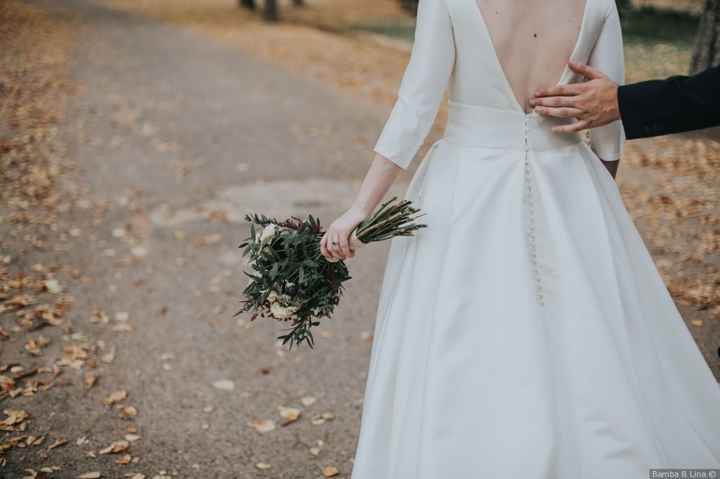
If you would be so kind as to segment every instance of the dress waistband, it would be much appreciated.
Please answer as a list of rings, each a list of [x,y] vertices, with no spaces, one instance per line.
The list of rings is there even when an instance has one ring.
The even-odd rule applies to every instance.
[[[573,120],[556,119],[544,117],[534,112],[529,113],[478,106],[449,101],[448,106],[448,118],[444,136],[448,142],[468,147],[476,147],[536,151],[551,150],[565,147],[583,142],[581,134],[575,133],[556,133],[552,131],[552,127],[568,123]]]

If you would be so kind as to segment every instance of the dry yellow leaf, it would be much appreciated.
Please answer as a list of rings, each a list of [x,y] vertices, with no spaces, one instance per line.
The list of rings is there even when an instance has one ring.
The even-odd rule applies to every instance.
[[[324,477],[334,477],[338,475],[339,475],[339,471],[336,467],[328,465],[323,468],[322,473]]]
[[[286,407],[280,406],[279,408],[280,414],[284,421],[281,425],[285,426],[294,422],[298,420],[301,415],[302,411],[299,409],[290,407]]]
[[[48,446],[48,450],[51,450],[57,448],[66,444],[67,442],[67,440],[61,438],[56,440],[52,443],[52,444]]]
[[[126,451],[129,447],[129,442],[124,440],[114,442],[109,446],[99,451],[99,454],[115,454],[120,453]]]
[[[107,397],[103,400],[104,404],[110,406],[116,403],[127,399],[127,392],[124,390],[120,390],[112,393]]]
[[[78,476],[77,479],[97,479],[101,477],[101,473],[99,472],[88,472]]]
[[[25,350],[34,355],[39,355],[42,353],[42,349],[46,347],[51,341],[43,336],[40,336],[34,339],[29,339],[25,345]]]
[[[129,418],[137,416],[138,412],[136,408],[132,406],[127,406],[121,409],[121,416],[125,418]]]
[[[260,470],[267,470],[271,468],[272,466],[269,464],[261,462],[260,462],[256,464],[256,468]]]
[[[97,383],[98,376],[94,373],[90,372],[87,372],[84,377],[84,381],[86,388],[90,389],[91,388]]]
[[[4,420],[0,421],[0,430],[11,431],[18,430],[17,427],[30,416],[26,411],[22,410],[7,409],[3,411],[7,416]]]

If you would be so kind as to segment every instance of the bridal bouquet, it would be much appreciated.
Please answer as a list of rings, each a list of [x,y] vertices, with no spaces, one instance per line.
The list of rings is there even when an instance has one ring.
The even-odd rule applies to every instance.
[[[250,235],[239,247],[244,248],[243,256],[248,258],[249,270],[244,272],[249,278],[249,282],[243,292],[244,297],[242,309],[237,313],[252,312],[251,321],[262,316],[288,323],[289,332],[279,337],[283,344],[298,345],[305,342],[312,348],[314,344],[311,328],[319,325],[319,319],[331,317],[343,291],[343,283],[351,278],[344,261],[329,262],[320,252],[320,241],[324,233],[318,219],[309,214],[305,221],[295,216],[283,221],[257,214],[250,214],[245,217],[250,224]],[[409,200],[398,201],[394,196],[354,229],[351,236],[351,247],[356,249],[360,245],[389,239],[396,236],[412,236],[416,230],[427,225],[414,223],[420,215],[418,209],[412,207]]]

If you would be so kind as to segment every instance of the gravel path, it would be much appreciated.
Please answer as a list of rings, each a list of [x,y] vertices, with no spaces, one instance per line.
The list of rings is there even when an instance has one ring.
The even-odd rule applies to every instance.
[[[322,86],[242,55],[238,50],[191,31],[114,10],[88,0],[32,1],[78,23],[78,40],[71,72],[79,85],[61,132],[80,171],[67,179],[64,188],[85,196],[88,214],[74,214],[71,225],[81,239],[66,252],[67,260],[83,272],[83,280],[75,291],[74,330],[104,344],[104,351],[116,351],[112,364],[101,367],[98,385],[79,394],[72,371],[68,385],[13,404],[37,411],[32,424],[36,430],[61,431],[68,444],[41,455],[30,449],[13,451],[2,477],[21,477],[23,468],[55,465],[63,468],[50,477],[72,478],[92,470],[113,478],[135,471],[151,478],[163,472],[189,478],[321,478],[324,466],[337,467],[340,477],[349,477],[357,432],[377,297],[387,248],[369,247],[351,267],[353,277],[336,317],[324,326],[315,351],[284,351],[272,342],[279,330],[274,324],[254,324],[233,317],[244,283],[238,245],[247,232],[242,216],[251,210],[282,216],[310,212],[328,221],[347,206],[370,159],[370,148],[387,114],[385,109],[327,91]],[[127,403],[140,411],[134,421],[140,439],[129,448],[138,463],[115,465],[115,455],[88,456],[126,435],[129,422],[101,400],[117,389],[128,391]],[[279,406],[301,408],[301,419],[283,427]],[[91,321],[92,310],[104,311],[108,320]]]
[[[35,429],[61,431],[72,443],[52,451],[48,460],[17,450],[5,470],[18,477],[22,466],[62,465],[61,478],[97,470],[109,478],[136,471],[149,475],[177,471],[179,477],[248,478],[321,478],[321,468],[332,464],[344,478],[349,473],[356,437],[378,290],[386,248],[370,247],[351,268],[354,276],[335,319],[324,326],[315,351],[284,352],[273,343],[280,330],[272,324],[251,324],[233,317],[244,284],[238,245],[248,232],[242,217],[249,210],[280,215],[312,213],[330,221],[347,206],[370,159],[369,148],[387,112],[337,95],[273,67],[262,64],[201,35],[82,0],[71,0],[61,5],[36,2],[79,23],[73,75],[80,85],[62,130],[81,172],[67,181],[65,189],[82,191],[91,205],[86,216],[76,215],[73,226],[84,240],[68,252],[68,262],[78,265],[88,279],[76,292],[74,328],[116,349],[114,363],[102,371],[98,385],[79,398],[74,386],[27,400],[28,409],[53,411],[34,418]],[[100,401],[115,390],[126,390],[139,413],[135,421],[141,438],[130,449],[141,461],[128,466],[113,465],[116,456],[82,457],[123,437],[127,423]],[[278,406],[302,408],[301,419],[283,428]],[[92,324],[85,315],[96,307],[109,316],[109,324]],[[262,434],[250,423],[273,420],[277,429]],[[91,443],[80,447],[73,442],[86,435]],[[270,470],[258,470],[257,463],[270,464]]]

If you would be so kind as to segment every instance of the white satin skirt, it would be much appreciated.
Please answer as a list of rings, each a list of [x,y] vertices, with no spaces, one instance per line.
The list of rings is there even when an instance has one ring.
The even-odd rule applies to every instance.
[[[379,302],[359,439],[352,479],[609,479],[648,478],[650,468],[720,468],[720,388],[674,304],[605,167],[579,136],[551,133],[552,122],[536,115],[452,103],[445,135],[426,153],[405,194],[424,211],[426,227],[415,236],[392,239]]]

